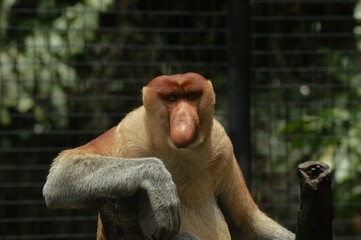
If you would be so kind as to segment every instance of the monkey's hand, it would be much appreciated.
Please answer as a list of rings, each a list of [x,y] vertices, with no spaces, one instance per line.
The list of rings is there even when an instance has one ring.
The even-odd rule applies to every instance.
[[[69,208],[92,207],[97,206],[97,199],[104,198],[111,198],[116,199],[133,196],[140,190],[145,192],[150,201],[144,201],[144,204],[149,204],[148,210],[144,211],[144,218],[140,218],[140,225],[146,237],[150,239],[171,239],[178,232],[180,225],[180,212],[179,208],[180,204],[176,188],[171,176],[160,159],[152,158],[141,158],[127,159],[94,155],[88,155],[76,156],[61,154],[54,162],[51,168],[45,186],[44,184],[43,193],[48,207],[57,208]]]
[[[142,182],[142,188],[146,190],[139,192],[137,197],[138,203],[138,218],[140,226],[147,239],[164,240],[173,239],[178,231],[180,226],[180,204],[175,185],[169,172],[167,171],[163,164],[157,164],[153,166],[148,166],[149,168],[150,178],[146,179]]]

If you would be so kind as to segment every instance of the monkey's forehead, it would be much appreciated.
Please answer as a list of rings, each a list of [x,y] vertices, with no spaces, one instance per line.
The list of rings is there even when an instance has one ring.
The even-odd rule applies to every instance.
[[[201,75],[197,73],[184,73],[186,74],[165,75],[159,76],[150,81],[148,85],[146,86],[152,88],[158,92],[169,92],[169,90],[174,89],[181,89],[187,91],[200,91],[204,89],[205,85],[208,81],[208,80]]]

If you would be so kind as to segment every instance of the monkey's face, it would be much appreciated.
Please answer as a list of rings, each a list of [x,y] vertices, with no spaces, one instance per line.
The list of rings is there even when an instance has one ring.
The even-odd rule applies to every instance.
[[[213,118],[214,106],[214,95],[211,83],[199,74],[190,73],[184,74],[159,76],[151,81],[143,90],[143,102],[147,113],[147,117],[151,122],[151,128],[155,128],[157,132],[160,131],[167,136],[167,141],[173,146],[177,148],[188,148],[199,144],[204,141],[205,137],[210,130],[210,122]],[[160,133],[153,133],[158,135]],[[161,124],[164,126],[159,126]]]

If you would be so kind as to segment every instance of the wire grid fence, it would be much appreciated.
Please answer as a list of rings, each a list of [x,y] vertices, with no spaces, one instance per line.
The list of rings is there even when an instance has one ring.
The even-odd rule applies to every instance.
[[[260,0],[253,3],[252,26],[254,31],[252,37],[253,46],[252,95],[253,153],[254,157],[253,168],[253,181],[256,199],[261,202],[266,212],[277,212],[282,219],[291,219],[290,225],[294,225],[297,212],[299,191],[295,171],[295,164],[308,160],[320,160],[329,164],[334,169],[334,198],[336,218],[334,222],[335,239],[360,239],[360,171],[359,141],[361,136],[359,131],[360,113],[360,59],[358,30],[360,22],[360,1],[292,1]]]
[[[149,1],[18,1],[7,9],[3,8],[1,13],[5,18],[1,47],[1,106],[2,110],[0,184],[0,239],[95,239],[97,210],[51,210],[46,208],[41,191],[52,159],[62,150],[83,144],[119,122],[127,112],[141,104],[141,87],[156,75],[177,72],[197,71],[215,80],[215,85],[224,85],[224,78],[227,71],[226,52],[226,5],[220,1],[210,1],[205,7],[198,1],[179,3],[161,1],[156,5]]]
[[[51,161],[61,150],[83,144],[117,123],[128,111],[141,104],[140,89],[156,75],[190,71],[198,72],[212,80],[217,94],[217,117],[226,124],[227,110],[234,106],[227,106],[227,77],[228,62],[227,43],[227,1],[209,0],[206,5],[199,0],[178,2],[141,0],[127,1],[104,0],[100,1],[3,1],[0,16],[0,239],[94,239],[96,229],[97,210],[51,210],[46,208],[41,192]],[[360,118],[351,112],[360,102],[350,79],[359,73],[354,27],[358,27],[353,15],[357,1],[338,0],[320,1],[299,1],[257,0],[252,2],[252,90],[253,194],[263,210],[294,231],[298,204],[298,188],[295,170],[296,163],[312,158],[329,160],[343,143],[344,130]],[[336,201],[335,232],[339,239],[358,239],[361,230],[356,223],[360,213],[360,200]],[[355,180],[344,185],[335,183],[336,190],[349,193],[359,185]],[[350,112],[350,119],[341,118],[334,110],[343,107]],[[342,157],[349,162],[353,151],[349,146]],[[347,215],[342,209],[352,212]]]

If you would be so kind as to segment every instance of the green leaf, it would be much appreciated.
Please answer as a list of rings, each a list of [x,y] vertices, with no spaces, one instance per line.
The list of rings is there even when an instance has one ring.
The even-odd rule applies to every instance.
[[[7,109],[3,108],[1,108],[0,111],[0,122],[2,126],[7,126],[11,124],[11,117]]]
[[[30,110],[34,105],[34,102],[32,98],[27,94],[23,92],[20,96],[18,100],[18,104],[17,107],[20,112],[26,112]]]

